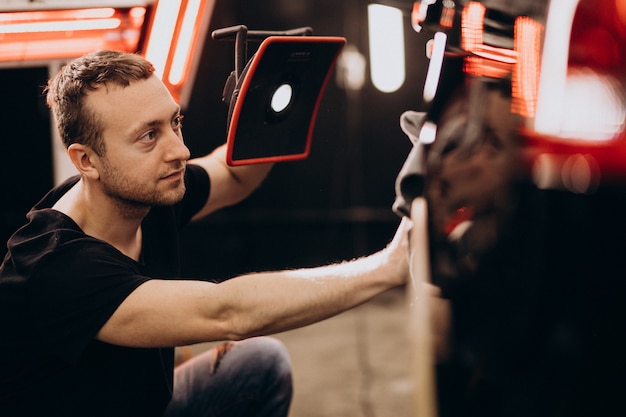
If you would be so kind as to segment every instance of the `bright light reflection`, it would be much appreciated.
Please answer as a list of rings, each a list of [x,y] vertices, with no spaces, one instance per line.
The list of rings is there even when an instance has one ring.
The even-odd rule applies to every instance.
[[[347,90],[358,91],[362,88],[365,83],[366,65],[366,61],[364,57],[354,45],[348,44],[343,49],[337,60],[337,67],[336,76],[338,84]]]
[[[447,35],[442,32],[437,32],[434,37],[432,45],[432,51],[430,54],[430,60],[424,88],[423,97],[426,102],[430,102],[435,96],[439,82],[447,40]]]
[[[569,74],[566,80],[565,96],[563,102],[563,109],[560,136],[600,141],[612,139],[615,135],[623,130],[626,117],[625,99],[617,83],[613,80],[606,76],[602,77],[588,70],[581,70]]]
[[[40,22],[24,23],[0,25],[0,33],[4,34],[15,33],[30,33],[53,32],[62,32],[88,30],[95,30],[114,29],[120,26],[120,19],[114,18],[109,19],[82,20],[68,21],[62,21]]]
[[[556,135],[559,129],[560,115],[555,115],[561,108],[564,97],[565,81],[572,23],[578,0],[563,0],[550,2],[549,10],[546,24],[541,69],[537,99],[537,104],[534,128],[539,133],[550,135]]]
[[[431,144],[436,140],[437,125],[431,121],[426,121],[422,127],[420,131],[419,137],[419,141],[424,144]]]
[[[189,51],[193,46],[193,40],[194,28],[196,24],[200,6],[200,0],[192,0],[188,2],[184,18],[181,29],[175,49],[175,54],[172,63],[172,65],[169,76],[169,80],[172,85],[177,85],[182,82],[185,73],[185,69],[188,59]]]
[[[65,10],[53,10],[29,12],[22,12],[0,13],[0,22],[15,23],[62,21],[77,19],[86,19],[111,18],[115,13],[115,8],[95,8],[93,9]]]
[[[368,7],[368,20],[370,55],[370,71],[373,84],[380,91],[389,93],[398,90],[404,82],[405,76],[404,35],[402,12],[397,8],[371,3]]]
[[[144,18],[144,17],[146,13],[146,9],[142,7],[135,7],[130,10],[130,15],[134,18]]]
[[[288,84],[284,84],[276,89],[271,99],[271,107],[274,112],[279,113],[286,109],[291,101],[293,92],[292,87]]]
[[[154,64],[156,74],[159,78],[163,77],[168,55],[174,32],[178,14],[182,0],[159,1],[153,22],[145,55],[145,58]]]

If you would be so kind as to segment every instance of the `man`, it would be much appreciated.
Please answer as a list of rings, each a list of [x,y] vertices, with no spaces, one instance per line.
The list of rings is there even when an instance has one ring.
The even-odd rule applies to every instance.
[[[310,324],[347,310],[407,280],[406,224],[401,227],[388,247],[374,255],[347,263],[302,270],[249,274],[217,284],[199,280],[174,280],[178,277],[177,230],[190,221],[242,200],[260,184],[271,166],[227,167],[222,146],[206,157],[191,160],[182,138],[180,108],[155,74],[152,65],[136,55],[103,50],[73,61],[48,83],[48,99],[70,158],[80,174],[51,191],[28,215],[29,222],[10,239],[0,275],[0,416],[69,416],[287,415],[291,391],[289,364],[283,347],[271,338],[253,338]],[[196,358],[177,369],[173,380],[173,347],[200,342],[250,339],[224,345]]]

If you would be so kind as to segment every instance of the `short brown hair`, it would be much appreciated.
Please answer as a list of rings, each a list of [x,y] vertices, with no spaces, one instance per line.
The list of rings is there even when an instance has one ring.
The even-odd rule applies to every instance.
[[[84,105],[84,97],[90,92],[105,84],[110,83],[125,87],[133,81],[149,78],[155,70],[152,64],[136,54],[125,53],[117,51],[102,50],[82,56],[64,66],[55,77],[50,80],[46,88],[48,106],[52,109],[62,141],[67,148],[74,143],[84,144],[92,148],[97,154],[102,155],[105,151],[102,135],[103,128],[99,122],[97,115],[89,111]]]

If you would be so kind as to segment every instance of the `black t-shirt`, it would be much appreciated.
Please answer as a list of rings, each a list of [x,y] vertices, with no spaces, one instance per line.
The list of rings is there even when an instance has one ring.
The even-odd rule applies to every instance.
[[[153,278],[174,279],[179,276],[178,232],[206,202],[210,187],[209,178],[202,168],[189,164],[185,179],[187,191],[183,200],[173,207],[153,207],[142,223],[143,243],[140,263],[132,260],[107,243],[86,235],[68,216],[49,208],[78,181],[77,177],[71,178],[47,194],[27,215],[28,223],[14,234],[8,242],[8,252],[0,268],[0,415],[9,417],[28,416],[117,416],[159,416],[171,397],[173,366],[173,348],[130,348],[112,345],[95,340],[95,335],[125,298],[141,284]]]

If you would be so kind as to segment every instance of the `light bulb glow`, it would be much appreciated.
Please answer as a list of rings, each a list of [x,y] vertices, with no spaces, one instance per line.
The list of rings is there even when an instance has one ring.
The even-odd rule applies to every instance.
[[[289,105],[292,99],[293,91],[292,87],[288,84],[283,84],[277,88],[272,96],[271,101],[271,108],[274,112],[279,113],[285,110]]]
[[[397,8],[376,4],[369,4],[368,9],[369,43],[370,49],[370,71],[373,84],[379,91],[390,93],[398,90],[403,84],[405,80],[404,28],[402,12]]]

